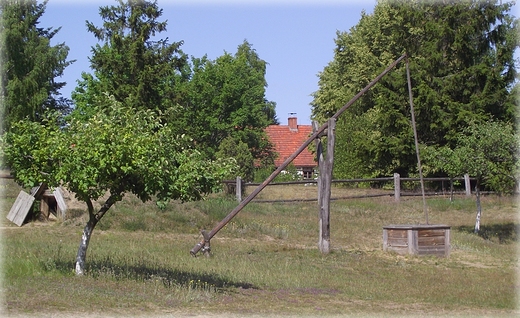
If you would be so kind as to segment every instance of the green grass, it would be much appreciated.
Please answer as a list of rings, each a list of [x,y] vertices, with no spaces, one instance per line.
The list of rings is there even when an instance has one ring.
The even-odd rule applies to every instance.
[[[88,251],[85,277],[76,277],[73,273],[73,263],[86,217],[80,210],[73,210],[66,221],[32,222],[18,228],[4,218],[20,189],[8,183],[3,193],[4,208],[2,220],[4,305],[10,315],[30,316],[43,313],[56,314],[140,315],[147,316],[170,314],[183,316],[206,314],[230,316],[269,315],[321,316],[325,315],[448,316],[509,316],[518,314],[516,296],[518,285],[516,278],[518,239],[517,203],[513,197],[484,196],[483,201],[482,232],[478,235],[472,233],[475,215],[474,198],[456,197],[452,203],[448,197],[427,198],[430,222],[452,225],[452,251],[449,258],[421,257],[382,252],[382,226],[391,224],[424,222],[421,198],[405,198],[398,204],[390,197],[333,201],[331,207],[331,253],[323,256],[317,249],[318,233],[317,207],[315,202],[279,204],[251,203],[211,240],[212,257],[192,257],[188,252],[201,238],[200,229],[209,230],[238,204],[230,198],[215,195],[205,201],[188,203],[171,202],[163,210],[152,203],[142,203],[130,195],[110,210],[94,231]],[[308,187],[295,186],[285,188],[283,195],[289,196],[293,193],[312,195]],[[281,196],[279,189],[272,190],[267,187],[264,198]],[[344,189],[344,195],[352,194],[352,190]]]

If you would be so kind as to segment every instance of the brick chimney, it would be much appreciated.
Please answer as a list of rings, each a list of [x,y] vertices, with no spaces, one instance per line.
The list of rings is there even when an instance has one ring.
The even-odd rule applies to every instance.
[[[288,120],[288,122],[289,130],[292,131],[297,132],[298,130],[297,120],[296,113],[290,113]]]

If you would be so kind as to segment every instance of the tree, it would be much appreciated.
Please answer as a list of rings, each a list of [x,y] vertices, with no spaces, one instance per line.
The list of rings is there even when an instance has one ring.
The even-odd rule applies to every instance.
[[[161,117],[157,111],[142,109],[137,111],[132,107],[124,106],[111,96],[100,96],[98,100],[99,105],[95,114],[85,121],[80,121],[70,116],[64,126],[56,124],[56,116],[48,118],[41,123],[22,121],[13,125],[12,132],[6,134],[2,148],[7,162],[10,166],[16,181],[24,186],[33,186],[43,182],[52,187],[63,185],[75,194],[78,199],[87,203],[89,219],[84,229],[75,263],[76,274],[83,275],[87,249],[93,230],[112,205],[121,200],[126,192],[135,193],[143,202],[154,198],[163,202],[170,199],[178,199],[184,201],[201,199],[203,195],[216,189],[223,177],[231,173],[235,166],[234,160],[224,159],[209,161],[197,151],[190,147],[191,141],[185,136],[177,136],[170,125],[161,123]],[[97,211],[94,207],[94,202],[106,194],[108,198]]]
[[[273,158],[272,148],[264,131],[265,127],[276,122],[275,113],[275,103],[265,100],[265,89],[267,85],[265,78],[266,62],[260,59],[256,52],[247,41],[238,46],[235,56],[227,53],[212,61],[205,56],[201,58],[192,58],[192,64],[190,69],[184,70],[187,74],[179,80],[175,86],[179,95],[181,109],[176,115],[177,125],[184,128],[185,133],[191,136],[196,142],[199,148],[212,159],[218,150],[220,143],[228,137],[232,137],[238,145],[241,142],[247,144],[255,159],[264,160]]]
[[[96,38],[104,44],[92,47],[91,67],[95,74],[82,73],[83,79],[72,94],[78,109],[87,117],[92,115],[92,107],[95,103],[97,96],[107,93],[113,95],[116,100],[136,109],[157,109],[163,111],[176,105],[176,98],[174,94],[174,76],[179,73],[186,63],[186,59],[180,48],[183,42],[176,42],[169,44],[167,38],[155,41],[154,37],[160,33],[166,31],[167,22],[158,22],[163,10],[157,7],[157,1],[127,0],[129,1],[118,0],[118,6],[108,6],[100,7],[99,13],[104,21],[102,27],[96,27],[92,22],[87,22],[87,28]]]
[[[254,175],[254,159],[248,147],[248,145],[241,141],[237,142],[231,137],[226,137],[220,144],[218,152],[216,154],[216,158],[234,158],[238,166],[238,169],[235,173],[242,178],[245,182],[252,182]],[[234,179],[235,175],[231,175],[226,178],[230,179]]]
[[[59,90],[67,83],[55,81],[56,77],[62,76],[64,69],[75,61],[66,61],[69,49],[64,43],[53,46],[49,45],[51,40],[61,29],[43,28],[38,27],[39,21],[45,11],[47,0],[40,4],[33,0],[25,0],[19,1],[9,0],[0,2],[0,9],[1,13],[0,24],[1,43],[0,86],[1,99],[0,104],[0,116],[3,121],[0,127],[0,132],[9,131],[13,123],[25,118],[34,121],[42,120],[44,112],[48,110],[57,110],[66,114],[70,109],[71,101],[60,96]]]
[[[520,165],[518,158],[520,147],[519,135],[515,133],[513,125],[497,121],[489,121],[477,124],[473,123],[464,129],[461,134],[457,136],[456,148],[452,149],[447,146],[439,147],[426,147],[424,154],[427,167],[435,172],[440,171],[447,173],[452,178],[466,173],[476,178],[475,190],[477,202],[477,214],[475,226],[475,232],[479,232],[481,215],[480,190],[481,185],[485,184],[488,189],[503,193],[512,192],[518,181],[517,177],[520,170]]]
[[[519,46],[518,35],[518,21],[508,14],[512,6],[512,2],[469,0],[445,3],[418,0],[400,1],[382,1],[378,2],[372,14],[363,13],[359,23],[348,32],[337,32],[335,56],[319,76],[319,90],[314,93],[313,108],[313,118],[323,122],[333,114],[398,57],[407,52],[409,57],[419,142],[423,144],[454,147],[457,135],[473,121],[481,122],[493,118],[500,121],[515,122],[517,101],[511,97],[516,74],[513,52]],[[337,129],[338,140],[335,171],[337,177],[373,177],[397,172],[404,176],[416,173],[416,163],[413,133],[411,126],[404,63],[401,63],[358,101],[338,120]]]

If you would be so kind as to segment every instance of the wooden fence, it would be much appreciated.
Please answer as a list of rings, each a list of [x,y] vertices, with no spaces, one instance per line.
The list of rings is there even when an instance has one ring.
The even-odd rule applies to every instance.
[[[393,193],[384,194],[358,195],[343,197],[329,198],[332,200],[337,200],[357,198],[365,198],[385,196],[394,196],[395,201],[399,202],[401,197],[408,196],[421,196],[421,192],[404,190],[401,188],[402,182],[420,182],[420,178],[401,178],[399,174],[395,173],[393,177],[370,178],[358,179],[335,179],[330,182],[340,184],[351,183],[384,183],[393,182]],[[454,194],[461,195],[471,196],[471,180],[475,180],[466,174],[464,177],[452,178],[443,177],[423,178],[424,182],[446,182],[450,187],[446,190],[452,197]],[[261,183],[244,183],[239,176],[236,180],[226,180],[222,183],[226,184],[228,193],[235,194],[238,202],[242,202],[242,196],[245,191],[246,187],[251,186],[256,187]],[[283,182],[271,182],[266,186],[273,186],[307,184],[317,184],[318,180],[309,179]],[[318,196],[314,199],[295,199],[273,200],[253,200],[256,202],[272,203],[279,202],[318,201]],[[454,191],[454,181],[461,181],[464,185],[464,191]],[[439,191],[430,191],[425,193],[426,196],[432,196],[439,195]]]

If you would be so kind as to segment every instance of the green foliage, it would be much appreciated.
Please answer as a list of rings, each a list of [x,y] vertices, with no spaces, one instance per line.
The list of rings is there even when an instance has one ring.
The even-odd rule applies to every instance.
[[[230,158],[230,157],[235,159],[239,168],[238,171],[233,171],[234,175],[228,176],[228,179],[233,179],[237,176],[240,176],[244,181],[249,182],[253,180],[254,170],[254,159],[248,147],[248,145],[241,141],[236,142],[232,137],[228,137],[222,141],[219,147],[219,150],[216,155],[217,158]]]
[[[92,51],[91,64],[94,74],[83,73],[81,81],[73,94],[77,107],[85,116],[91,116],[94,112],[97,98],[104,93],[110,93],[116,100],[136,109],[154,109],[163,111],[176,105],[173,89],[174,77],[186,63],[185,55],[179,50],[183,42],[168,43],[167,39],[155,41],[153,39],[157,34],[166,31],[166,22],[158,22],[163,10],[158,8],[157,1],[142,1],[130,0],[126,2],[119,0],[117,6],[106,6],[100,8],[99,13],[104,22],[102,27],[96,27],[92,22],[87,22],[87,29],[104,44],[95,46]]]
[[[281,173],[276,176],[273,182],[285,182],[289,181],[302,180],[303,176],[299,174],[296,168],[292,162]],[[276,169],[275,165],[270,165],[272,166],[259,167],[255,169],[254,180],[255,182],[260,183],[266,180]]]
[[[105,93],[113,95],[116,100],[136,109],[155,109],[169,115],[162,117],[180,135],[184,134],[193,138],[195,147],[208,158],[214,159],[221,142],[228,137],[247,144],[254,158],[269,163],[273,156],[272,148],[263,130],[268,125],[275,122],[275,103],[265,100],[265,76],[266,62],[260,59],[249,43],[245,42],[239,46],[234,56],[227,53],[212,62],[206,58],[192,58],[190,64],[181,49],[182,41],[169,44],[167,40],[152,40],[160,33],[166,31],[166,22],[158,22],[163,10],[158,8],[157,1],[120,1],[117,6],[100,7],[100,15],[104,22],[100,28],[87,21],[87,29],[103,44],[94,46],[91,61],[92,74],[82,73],[82,79],[72,95],[78,109],[77,116],[84,119],[94,115],[101,96]]]
[[[218,150],[220,143],[228,137],[247,144],[254,158],[265,161],[273,158],[272,146],[265,135],[264,128],[271,124],[276,122],[274,109],[276,104],[265,99],[265,89],[267,85],[265,78],[266,62],[260,59],[257,53],[247,41],[238,46],[237,51],[234,55],[227,53],[213,61],[205,56],[201,58],[192,58],[191,67],[183,70],[183,75],[177,77],[176,88],[181,108],[172,120],[196,141],[198,148],[212,158]]]
[[[494,118],[499,121],[514,122],[518,102],[514,97],[513,85],[516,75],[513,52],[519,46],[518,33],[518,21],[508,13],[513,3],[507,2],[470,0],[444,3],[411,0],[407,1],[379,1],[372,14],[363,14],[358,24],[347,32],[337,32],[335,56],[319,76],[319,90],[315,92],[312,104],[314,119],[323,122],[332,115],[405,51],[409,58],[419,143],[454,148],[458,134],[473,121],[479,122]],[[335,169],[335,177],[373,177],[397,172],[404,176],[416,173],[416,164],[413,131],[411,126],[405,68],[405,64],[401,63],[351,107],[339,120],[337,126],[337,151]]]
[[[184,136],[176,136],[168,124],[161,124],[161,117],[152,110],[137,110],[123,106],[111,97],[106,96],[105,105],[97,110],[96,114],[85,121],[80,121],[71,116],[64,127],[56,126],[55,117],[49,116],[42,124],[26,121],[17,122],[13,127],[13,132],[7,134],[2,148],[7,162],[10,166],[17,182],[25,186],[32,186],[44,182],[51,186],[63,184],[81,200],[87,202],[98,199],[108,191],[118,202],[125,192],[133,192],[143,201],[150,200],[154,195],[158,200],[179,199],[185,201],[200,199],[203,195],[217,189],[218,182],[235,167],[232,161],[221,159],[214,161],[206,160],[201,153],[190,148],[191,140]]]
[[[520,170],[518,158],[519,150],[519,135],[515,133],[511,124],[495,121],[491,121],[478,124],[474,123],[463,130],[457,139],[456,149],[451,149],[446,146],[438,148],[434,147],[425,147],[424,153],[426,168],[434,172],[443,172],[452,177],[460,176],[466,173],[477,178],[488,188],[503,193],[512,192]]]
[[[66,61],[69,49],[64,43],[53,46],[49,45],[51,40],[61,29],[44,28],[38,27],[39,21],[45,11],[47,0],[40,4],[33,0],[24,0],[20,1],[9,0],[0,2],[0,43],[0,93],[2,97],[0,104],[0,117],[2,121],[0,132],[9,131],[13,123],[26,118],[32,121],[42,121],[45,110],[58,110],[63,113],[70,111],[70,101],[60,96],[59,90],[67,83],[55,81],[56,78],[62,76],[64,69],[74,61]]]

